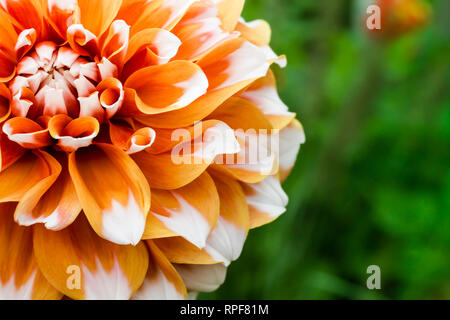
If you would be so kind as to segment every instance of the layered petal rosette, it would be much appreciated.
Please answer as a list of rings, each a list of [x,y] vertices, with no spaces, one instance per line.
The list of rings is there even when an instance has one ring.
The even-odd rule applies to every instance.
[[[291,171],[304,138],[302,127],[278,96],[271,64],[286,65],[285,58],[277,56],[269,47],[270,29],[265,21],[245,22],[240,16],[245,0],[0,0],[0,299],[184,299],[197,293],[215,291],[224,281],[227,267],[240,256],[249,230],[273,221],[285,211],[288,200],[280,184]]]

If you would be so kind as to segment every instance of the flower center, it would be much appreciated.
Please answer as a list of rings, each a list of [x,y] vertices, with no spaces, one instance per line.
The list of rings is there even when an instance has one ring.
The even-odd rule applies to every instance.
[[[12,112],[14,116],[21,117],[36,118],[42,115],[50,117],[59,114],[67,114],[74,118],[78,117],[80,113],[80,99],[88,97],[94,91],[99,80],[99,73],[97,64],[84,58],[67,46],[58,46],[52,42],[41,42],[35,46],[34,50],[23,58],[19,63],[17,67],[16,77],[10,82],[9,86],[13,97],[12,105]]]

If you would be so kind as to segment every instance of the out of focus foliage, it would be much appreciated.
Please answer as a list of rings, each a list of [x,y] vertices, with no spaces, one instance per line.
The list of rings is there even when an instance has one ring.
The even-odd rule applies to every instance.
[[[276,52],[288,54],[289,67],[283,70],[276,68],[281,95],[286,103],[296,111],[306,130],[307,144],[303,147],[295,170],[284,186],[291,199],[287,213],[273,224],[251,232],[242,257],[230,267],[226,284],[217,292],[200,296],[210,299],[450,299],[450,18],[450,0],[426,0],[432,12],[428,25],[412,33],[387,41],[374,40],[367,36],[360,19],[371,0],[247,0],[244,15],[247,20],[264,18],[272,25],[273,33],[272,45]],[[382,276],[382,290],[369,291],[366,287],[366,270],[369,265],[380,265]]]

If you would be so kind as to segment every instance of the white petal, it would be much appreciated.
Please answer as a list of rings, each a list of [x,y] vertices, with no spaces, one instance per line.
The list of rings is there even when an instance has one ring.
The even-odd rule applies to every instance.
[[[187,288],[192,291],[197,292],[212,292],[218,289],[224,282],[226,277],[227,269],[223,264],[205,265],[187,265],[175,264],[174,266],[182,278]]]
[[[146,220],[145,216],[135,198],[133,193],[130,190],[128,197],[128,201],[126,205],[121,204],[118,200],[113,199],[109,210],[105,210],[102,215],[103,219],[102,220],[103,224],[102,235],[108,240],[121,245],[129,245],[127,244],[137,245],[141,239],[144,232]]]

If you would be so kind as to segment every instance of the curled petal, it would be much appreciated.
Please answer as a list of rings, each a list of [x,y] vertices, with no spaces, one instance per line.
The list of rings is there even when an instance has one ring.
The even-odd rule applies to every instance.
[[[164,65],[149,67],[138,71],[128,78],[125,84],[126,87],[134,90],[136,106],[143,114],[158,114],[167,112],[173,110],[181,109],[187,106],[204,94],[207,90],[208,86],[208,80],[200,67],[193,63],[185,61],[175,61]]]
[[[180,236],[200,248],[206,247],[206,241],[211,231],[215,227],[219,217],[219,197],[214,182],[209,175],[205,172],[197,179],[185,187],[171,191],[165,190],[152,189],[152,206],[147,219],[146,229],[142,238],[149,239]]]
[[[256,228],[269,223],[273,221],[283,214],[286,210],[286,207],[288,203],[288,197],[282,188],[279,180],[273,176],[269,176],[261,182],[256,184],[242,184],[244,192],[245,192],[250,212],[250,224],[251,228]]]
[[[58,147],[65,152],[74,152],[80,148],[87,147],[92,144],[93,140],[98,134],[100,130],[100,125],[97,119],[90,117],[86,117],[78,118],[73,120],[69,117],[65,115],[59,115],[53,117],[49,122],[48,126],[50,135],[55,139],[58,140]]]
[[[156,135],[155,131],[148,127],[137,130],[136,131],[128,125],[123,122],[111,121],[110,124],[110,136],[112,141],[114,145],[118,146],[128,154],[132,154],[140,152],[145,150],[151,147],[155,141]]]
[[[58,232],[50,231],[39,225],[35,226],[33,239],[35,256],[40,269],[51,284],[61,292],[72,299],[105,300],[125,300],[130,298],[143,282],[148,268],[148,254],[144,244],[140,243],[136,246],[120,246],[99,238],[91,229],[88,222],[84,216],[80,216],[71,226]]]
[[[167,259],[158,247],[153,242],[149,241],[146,243],[148,244],[150,259],[149,265],[146,277],[141,287],[132,298],[136,300],[178,300],[185,299],[187,292],[182,279],[173,266]]]
[[[129,39],[130,27],[125,21],[121,20],[117,20],[112,23],[110,28],[109,33],[103,45],[102,52],[102,56],[105,57],[116,65],[118,66],[122,66],[124,58],[127,53]]]
[[[173,33],[163,29],[152,28],[143,30],[132,37],[130,41],[129,48],[125,60],[127,63],[124,70],[125,78],[129,75],[138,70],[153,65],[165,64],[176,55],[181,42]]]
[[[15,208],[15,204],[11,203],[0,204],[0,300],[56,300],[62,298],[62,294],[60,293],[46,280],[38,267],[33,251],[33,230],[18,226],[14,221],[13,214]]]
[[[112,78],[108,78],[99,83],[97,87],[99,94],[100,103],[102,107],[106,110],[106,114],[108,118],[112,118],[119,110],[122,106],[124,99],[125,94],[124,89],[122,84],[119,80]]]
[[[86,55],[95,56],[98,51],[98,41],[96,35],[87,29],[83,25],[77,24],[73,24],[68,28],[67,33],[67,38],[70,45],[72,49],[81,55]]]
[[[140,152],[147,149],[151,147],[155,140],[156,134],[154,130],[150,128],[142,128],[137,131],[132,135],[127,144],[126,153],[128,154],[132,154]]]
[[[51,145],[51,139],[48,130],[43,128],[37,123],[30,119],[26,118],[17,117],[9,120],[3,125],[3,131],[8,137],[11,141],[15,142],[25,148],[32,149],[37,149]]]
[[[119,74],[118,75],[118,70],[117,66],[105,58],[102,58],[102,62],[98,64],[98,69],[102,80],[109,78],[117,78]]]
[[[36,41],[37,35],[36,31],[33,27],[32,29],[28,29],[24,30],[19,34],[17,42],[15,48],[18,61],[19,60],[33,47]]]
[[[99,122],[103,122],[103,121],[105,117],[105,111],[102,107],[100,102],[99,93],[100,92],[96,91],[87,97],[79,97],[78,100],[80,104],[80,117],[95,117]]]
[[[150,207],[150,190],[147,180],[138,167],[127,154],[118,148],[107,144],[97,144],[89,148],[81,149],[69,155],[69,170],[84,211],[91,225],[98,235],[112,242],[123,245],[128,244],[136,245],[140,240],[144,231],[146,217]]]

